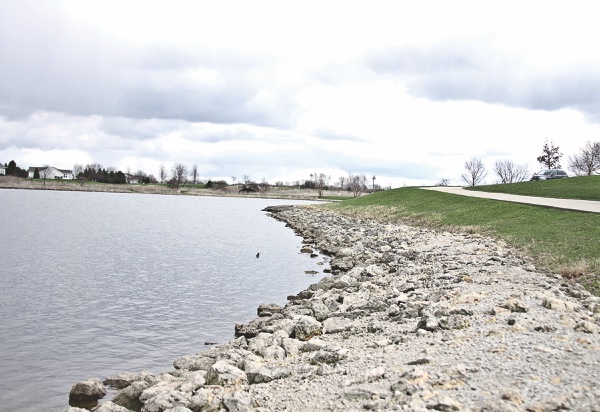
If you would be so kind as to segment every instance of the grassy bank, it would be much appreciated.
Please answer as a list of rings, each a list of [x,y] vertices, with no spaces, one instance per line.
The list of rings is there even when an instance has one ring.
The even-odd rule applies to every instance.
[[[531,196],[572,199],[593,200],[600,201],[600,176],[582,176],[577,177],[539,181],[531,181],[508,184],[484,185],[467,188],[470,190]]]
[[[600,295],[600,214],[578,212],[461,196],[413,188],[403,188],[376,193],[360,198],[323,206],[335,209],[345,214],[356,215],[391,222],[395,222],[446,230],[456,230],[481,233],[504,240],[530,256],[537,266],[552,272],[561,273],[565,277],[579,281],[595,294]]]

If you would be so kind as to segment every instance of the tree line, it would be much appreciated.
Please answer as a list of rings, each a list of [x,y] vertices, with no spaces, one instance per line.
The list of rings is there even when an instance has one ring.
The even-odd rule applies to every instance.
[[[600,142],[588,142],[574,155],[569,157],[568,164],[570,170],[579,176],[587,176],[600,173]],[[524,181],[528,178],[530,173],[526,164],[517,164],[510,160],[497,160],[493,166],[493,171],[498,178],[500,183],[512,183]],[[487,176],[487,172],[484,163],[479,158],[473,158],[465,162],[465,172],[461,176],[462,180],[470,186],[475,186],[482,183]],[[543,167],[547,169],[561,169],[560,159],[564,156],[560,151],[559,147],[553,144],[555,143],[546,141],[542,149],[542,154],[535,159]],[[447,185],[449,180],[443,179],[438,185]]]
[[[125,173],[113,167],[104,167],[98,163],[92,163],[84,166],[76,163],[73,167],[73,173],[76,178],[81,181],[92,181],[100,183],[125,184],[133,182],[142,183],[156,183],[156,179],[151,175],[147,175],[144,171],[140,170],[133,173],[129,170]]]
[[[15,162],[16,161],[12,160],[10,162],[3,164],[6,169],[6,175],[27,178],[28,176],[28,170],[19,168]]]

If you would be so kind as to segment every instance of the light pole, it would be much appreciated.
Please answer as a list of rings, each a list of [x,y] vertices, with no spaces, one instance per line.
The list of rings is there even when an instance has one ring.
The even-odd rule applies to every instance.
[[[376,177],[374,174],[372,178],[373,182],[373,189],[372,189],[374,193],[374,188]]]

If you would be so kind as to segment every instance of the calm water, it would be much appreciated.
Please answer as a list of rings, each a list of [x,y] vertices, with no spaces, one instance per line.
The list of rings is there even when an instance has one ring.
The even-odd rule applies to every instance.
[[[279,222],[266,216],[260,209],[272,204],[301,203],[277,200],[13,190],[0,190],[0,281],[3,287],[0,302],[0,411],[58,411],[68,406],[68,393],[73,384],[92,377],[103,378],[126,370],[160,372],[172,369],[172,361],[177,357],[206,349],[204,342],[225,342],[233,337],[234,324],[252,320],[260,303],[285,303],[287,295],[299,292],[323,275],[307,276],[305,270],[323,270],[316,260],[300,254],[301,239]]]

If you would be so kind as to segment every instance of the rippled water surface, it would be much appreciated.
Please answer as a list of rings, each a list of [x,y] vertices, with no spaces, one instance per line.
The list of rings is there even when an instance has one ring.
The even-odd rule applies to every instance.
[[[2,285],[0,308],[0,410],[38,411],[68,408],[68,393],[73,384],[92,377],[102,378],[126,370],[160,372],[172,369],[172,361],[177,357],[206,349],[205,342],[224,342],[233,338],[233,324],[252,320],[260,303],[285,303],[287,295],[299,292],[322,276],[305,275],[306,270],[322,270],[317,261],[299,253],[301,239],[279,222],[267,216],[260,210],[269,205],[301,202],[276,200],[18,190],[0,190],[0,281]]]

